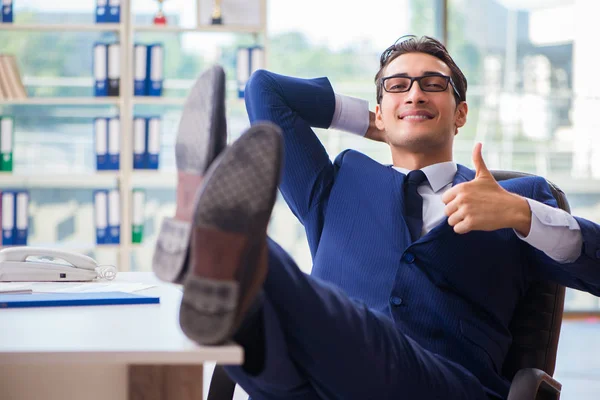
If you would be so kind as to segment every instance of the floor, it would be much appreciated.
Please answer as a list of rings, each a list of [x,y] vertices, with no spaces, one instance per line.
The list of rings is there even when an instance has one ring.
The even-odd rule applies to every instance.
[[[600,318],[577,321],[565,321],[562,326],[557,359],[556,370],[554,376],[563,386],[560,400],[596,400],[600,398]],[[234,395],[234,400],[244,400],[248,397],[238,386]],[[205,370],[205,382],[208,384],[213,366],[207,366]],[[206,392],[204,398],[206,399]]]

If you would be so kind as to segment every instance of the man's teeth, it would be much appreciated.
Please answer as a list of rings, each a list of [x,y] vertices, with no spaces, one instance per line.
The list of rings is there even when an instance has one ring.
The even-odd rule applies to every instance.
[[[429,119],[429,117],[424,115],[411,115],[403,117],[404,120],[422,120]]]

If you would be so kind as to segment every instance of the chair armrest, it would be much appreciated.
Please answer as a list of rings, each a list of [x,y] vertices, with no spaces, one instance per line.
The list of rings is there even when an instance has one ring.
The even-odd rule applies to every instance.
[[[512,382],[507,400],[559,400],[562,385],[557,381],[543,371],[535,368],[525,368],[518,371]]]

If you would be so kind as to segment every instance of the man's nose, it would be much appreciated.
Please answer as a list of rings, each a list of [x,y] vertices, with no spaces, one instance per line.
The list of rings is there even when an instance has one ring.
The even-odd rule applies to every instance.
[[[414,81],[411,88],[406,94],[405,103],[410,104],[416,103],[420,104],[424,103],[428,101],[427,95],[420,87],[417,81]]]

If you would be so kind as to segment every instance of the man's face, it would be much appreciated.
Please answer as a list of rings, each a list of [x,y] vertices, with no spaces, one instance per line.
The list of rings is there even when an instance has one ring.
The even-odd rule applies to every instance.
[[[409,151],[421,152],[447,146],[452,146],[454,134],[466,123],[467,106],[463,101],[458,107],[454,95],[454,89],[450,83],[444,92],[426,92],[421,89],[418,83],[414,81],[410,90],[403,93],[389,93],[383,90],[381,102],[376,108],[376,123],[378,128],[386,131],[390,145],[404,148]],[[399,74],[405,74],[409,77],[416,77],[436,73],[451,76],[450,68],[440,59],[425,53],[407,53],[396,58],[389,64],[384,72],[383,77]]]

